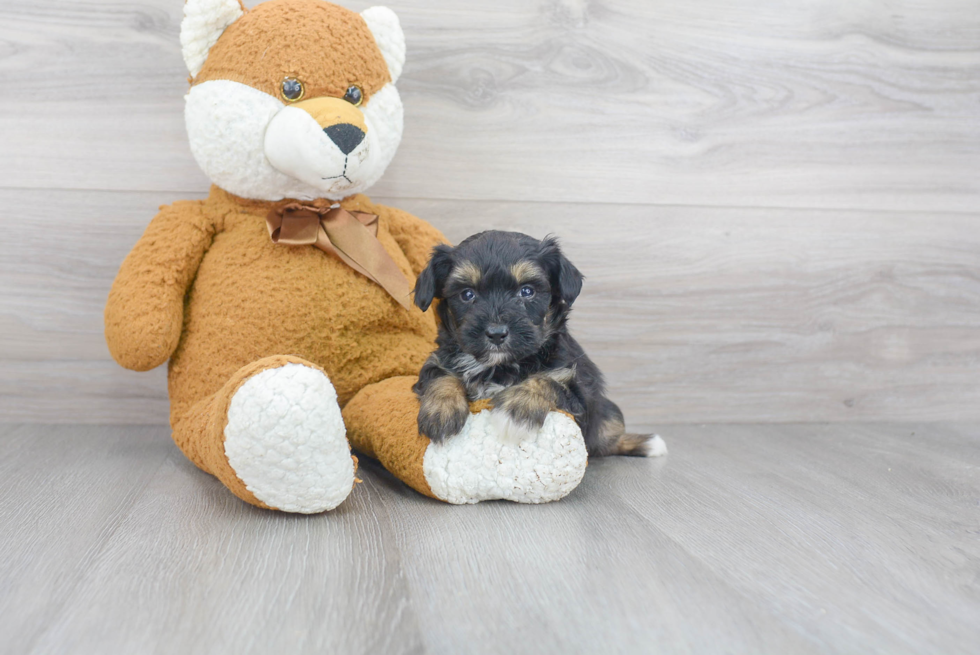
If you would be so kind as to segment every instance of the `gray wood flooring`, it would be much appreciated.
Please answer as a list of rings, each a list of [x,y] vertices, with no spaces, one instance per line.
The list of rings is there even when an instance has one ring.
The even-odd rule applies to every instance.
[[[275,514],[246,506],[185,460],[172,445],[165,427],[0,425],[0,651],[7,653],[857,653],[976,653],[980,644],[980,426],[967,424],[662,426],[671,451],[663,460],[614,459],[593,461],[580,488],[560,503],[533,507],[499,503],[456,508],[420,497],[368,461],[362,471],[364,482],[336,512],[310,517]]]

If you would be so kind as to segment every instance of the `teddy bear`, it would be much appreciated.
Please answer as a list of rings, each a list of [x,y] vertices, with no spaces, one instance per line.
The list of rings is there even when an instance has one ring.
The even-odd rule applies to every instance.
[[[356,487],[357,452],[378,460],[388,471],[418,492],[456,505],[495,498],[534,504],[562,499],[580,483],[588,460],[581,432],[570,416],[554,410],[536,435],[517,444],[498,438],[488,403],[475,403],[461,433],[440,443],[432,442],[417,429],[418,402],[411,388],[434,345],[437,319],[412,304],[410,294],[434,247],[447,241],[433,226],[403,211],[372,202],[363,192],[377,182],[396,153],[403,129],[403,106],[395,86],[405,62],[405,39],[395,13],[378,6],[359,13],[319,0],[268,0],[248,10],[239,0],[187,0],[179,39],[191,79],[184,113],[191,152],[212,183],[208,199],[164,205],[122,264],[105,307],[105,335],[113,359],[130,370],[145,371],[167,362],[172,438],[190,460],[245,502],[265,509],[314,514],[338,507]]]

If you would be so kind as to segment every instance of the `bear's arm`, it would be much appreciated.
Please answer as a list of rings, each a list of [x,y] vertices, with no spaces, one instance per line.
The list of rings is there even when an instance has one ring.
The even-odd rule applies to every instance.
[[[428,263],[433,249],[436,245],[449,243],[445,236],[438,230],[426,222],[402,210],[381,205],[375,205],[379,214],[383,213],[390,233],[402,250],[409,262],[415,275],[419,275]]]
[[[110,291],[105,310],[105,335],[111,355],[123,367],[139,371],[149,370],[166,362],[176,349],[182,331],[185,296],[205,253],[211,244],[216,230],[214,225],[204,214],[201,202],[186,201],[163,207],[123,262]]]

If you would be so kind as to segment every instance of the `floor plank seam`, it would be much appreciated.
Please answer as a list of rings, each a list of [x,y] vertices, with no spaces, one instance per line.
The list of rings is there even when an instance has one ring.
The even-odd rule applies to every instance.
[[[375,200],[390,201],[452,203],[456,202],[510,205],[555,205],[570,204],[588,207],[641,207],[645,208],[727,210],[790,212],[859,212],[873,214],[922,216],[925,212],[930,215],[979,216],[980,211],[971,211],[943,209],[929,211],[845,205],[807,205],[793,206],[773,204],[769,205],[723,203],[715,204],[689,203],[645,203],[609,201],[605,202],[582,202],[545,199],[506,199],[479,197],[455,198],[451,197],[394,196],[381,193],[372,196]],[[207,196],[208,189],[186,189],[182,190],[164,189],[123,189],[72,187],[29,187],[0,185],[0,191],[23,192],[58,192],[124,194],[158,194],[163,198],[170,196]],[[975,200],[980,206],[980,195]]]
[[[427,655],[430,651],[430,647],[426,640],[416,609],[415,604],[417,593],[412,584],[411,579],[404,565],[405,555],[398,543],[396,538],[388,545],[395,550],[398,556],[397,565],[404,588],[406,600],[405,606],[401,611],[411,612],[411,620],[422,647],[421,655]],[[371,516],[379,528],[379,532],[385,532],[394,535],[396,529],[391,517],[388,505],[384,500],[384,492],[378,488],[378,477],[373,469],[367,468],[367,474],[362,476],[363,482],[359,486],[371,485],[368,489],[374,498],[370,503],[373,509]],[[380,531],[381,525],[377,507],[384,511],[384,518],[388,531]]]

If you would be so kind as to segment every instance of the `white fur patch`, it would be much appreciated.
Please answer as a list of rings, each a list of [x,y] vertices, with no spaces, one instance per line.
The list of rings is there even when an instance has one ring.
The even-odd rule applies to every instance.
[[[339,149],[318,127],[312,116],[303,121],[302,110],[284,105],[280,100],[246,85],[226,80],[212,80],[193,86],[186,97],[185,118],[191,150],[198,164],[214,184],[233,194],[250,199],[275,201],[287,198],[306,200],[325,198],[336,200],[364,191],[380,179],[398,149],[403,131],[403,107],[396,88],[389,83],[361,107],[368,130],[364,140],[346,159]],[[273,149],[274,166],[266,152],[268,130]],[[344,174],[348,179],[325,179]]]
[[[361,14],[373,35],[387,65],[392,82],[396,82],[401,75],[404,66],[406,55],[406,46],[404,34],[397,16],[391,9],[381,6],[377,6],[364,10]]]
[[[348,168],[348,176],[357,183],[357,187],[350,193],[361,193],[380,179],[393,159],[401,142],[404,125],[404,113],[403,104],[397,89],[392,82],[371,96],[370,101],[360,107],[364,116],[368,131],[364,141],[371,141],[371,155],[364,161],[351,163]]]
[[[329,179],[329,192],[343,193],[352,186],[345,176],[350,162],[370,154],[370,141],[366,138],[347,157],[326,134],[314,118],[304,110],[293,106],[285,106],[272,119],[265,130],[264,151],[267,159],[274,168],[292,178],[314,187],[320,187]]]
[[[183,58],[192,77],[196,77],[205,63],[210,50],[227,27],[244,14],[238,0],[188,0],[185,4],[180,36]]]
[[[298,364],[288,364],[281,367],[260,372],[245,382],[232,398],[225,430],[225,452],[231,466],[250,492],[267,505],[283,511],[309,514],[333,509],[347,498],[354,485],[354,467],[335,390],[327,376],[315,369]]]
[[[521,503],[544,503],[561,499],[577,487],[584,475],[587,463],[587,452],[581,432],[574,420],[561,413],[551,412],[540,431],[531,439],[514,444],[504,444],[491,424],[491,412],[485,411],[469,417],[461,433],[439,444],[433,443],[428,446],[423,461],[424,474],[434,494],[440,499],[453,504],[470,504],[485,500],[503,499]]]
[[[537,430],[534,430],[527,425],[513,420],[507,411],[500,409],[493,409],[491,412],[491,425],[497,434],[501,442],[507,444],[518,444],[524,441],[532,440],[537,434]]]
[[[667,454],[668,450],[665,441],[658,435],[654,435],[646,444],[646,457],[659,457]]]

